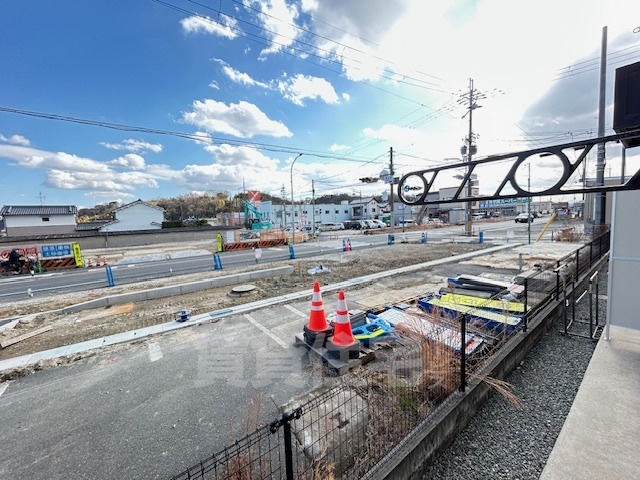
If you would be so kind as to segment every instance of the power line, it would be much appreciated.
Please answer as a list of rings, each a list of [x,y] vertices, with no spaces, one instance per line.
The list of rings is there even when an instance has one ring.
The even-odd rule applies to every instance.
[[[272,44],[278,45],[286,49],[292,50],[306,56],[311,56],[323,61],[360,70],[360,68],[343,61],[341,62],[332,58],[323,56],[313,52],[294,47],[263,36],[253,34],[241,29],[212,19],[208,17],[161,0],[151,0],[155,3],[183,14],[196,17],[206,22],[218,25],[231,30],[242,36],[262,45],[268,47]],[[230,18],[242,23],[246,23],[258,29],[309,47],[319,51],[324,51],[333,57],[333,53],[316,46],[273,32],[262,27],[235,16],[229,15],[213,9],[205,5],[197,4],[216,12],[227,18]],[[405,80],[398,80],[397,77],[386,75],[381,68],[379,76],[386,79],[423,89],[444,93],[451,93],[451,92],[423,85],[419,85]],[[334,70],[326,66],[309,60],[284,50],[280,52],[332,72],[342,77],[346,76],[340,71]],[[416,104],[421,104],[421,103],[390,91],[386,90],[364,81],[360,80],[358,82],[377,89],[386,93]],[[397,74],[410,79],[427,84],[435,85],[433,83],[411,77],[407,75]],[[362,63],[359,61],[345,56],[341,57],[354,62]],[[263,40],[270,43],[262,43],[255,38]],[[333,42],[341,46],[338,42]]]
[[[49,113],[30,111],[0,106],[0,112],[10,113],[45,119],[74,123],[105,128],[122,131],[146,133],[150,134],[172,136],[210,144],[228,144],[236,146],[243,146],[260,150],[275,152],[292,154],[297,153],[303,153],[307,156],[367,164],[371,162],[371,159],[367,157],[352,157],[331,155],[321,152],[306,149],[256,142],[242,141],[219,137],[214,137],[207,134],[190,133],[166,130],[109,122],[95,120]]]

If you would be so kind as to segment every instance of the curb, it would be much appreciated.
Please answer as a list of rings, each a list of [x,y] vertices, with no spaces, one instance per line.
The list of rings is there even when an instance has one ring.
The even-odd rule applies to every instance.
[[[312,296],[313,288],[294,293],[257,301],[193,316],[187,322],[178,322],[174,321],[134,330],[34,353],[20,356],[0,361],[0,372],[13,368],[31,366],[43,360],[49,360],[100,348],[106,346],[141,339],[152,335],[220,320],[225,317]],[[271,276],[263,273],[284,270],[293,273],[293,267],[289,266],[253,272],[169,287],[163,287],[146,291],[101,298],[62,309],[63,313],[72,313],[86,309],[160,297],[149,297],[133,300],[133,296],[147,292],[165,293],[172,289],[176,290],[168,295],[178,294],[183,286],[203,285],[214,280],[228,279],[242,277],[244,281]],[[382,278],[426,268],[431,266],[454,262],[477,256],[511,248],[520,245],[516,243],[492,247],[485,249],[430,261],[380,273],[354,278],[343,282],[323,286],[323,292],[334,291],[365,283],[378,281]],[[197,289],[182,291],[182,293],[197,291]],[[228,283],[215,286],[222,286],[232,284]],[[118,303],[106,303],[109,301]]]

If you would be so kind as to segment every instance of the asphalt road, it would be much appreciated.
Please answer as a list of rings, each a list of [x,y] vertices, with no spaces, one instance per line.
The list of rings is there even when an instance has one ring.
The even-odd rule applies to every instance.
[[[62,292],[75,292],[104,287],[109,287],[105,268],[86,269],[44,273],[33,276],[18,275],[0,279],[0,305],[28,297],[30,293],[41,297]],[[208,271],[213,269],[213,255],[185,257],[174,259],[167,259],[157,255],[149,255],[149,261],[116,265],[111,266],[116,286],[120,285],[183,274]],[[349,238],[353,249],[369,248],[388,244],[388,233],[362,235],[358,232],[340,231],[338,240],[332,239],[328,232],[321,234],[317,242],[307,242],[294,245],[295,258],[301,258],[342,250],[342,240]],[[517,224],[512,220],[492,223],[486,222],[474,222],[473,226],[476,233],[482,232],[484,241],[497,243],[518,242],[528,242],[529,234],[527,224]],[[254,251],[239,251],[222,252],[220,255],[224,268],[244,267],[255,264]],[[448,226],[442,228],[425,230],[428,242],[433,242],[459,238],[465,228],[461,226]],[[289,247],[276,247],[263,250],[260,263],[278,262],[290,259]],[[402,227],[396,227],[394,234],[395,241],[421,242],[423,232],[418,230],[403,232]],[[531,241],[534,243],[547,218],[540,218],[531,223]],[[550,241],[553,229],[549,229],[541,241]]]
[[[259,422],[279,418],[276,407],[320,384],[321,378],[303,372],[303,356],[305,351],[294,346],[294,336],[306,322],[308,305],[301,303],[297,314],[291,307],[280,306],[261,310],[259,315],[239,315],[201,326],[108,350],[90,358],[65,366],[43,370],[8,383],[0,397],[0,443],[2,447],[0,478],[19,480],[118,479],[169,478],[221,449],[255,429]]]

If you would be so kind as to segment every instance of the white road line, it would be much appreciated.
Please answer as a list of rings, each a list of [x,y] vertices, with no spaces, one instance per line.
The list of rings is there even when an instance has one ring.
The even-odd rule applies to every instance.
[[[303,312],[302,312],[296,308],[290,305],[284,305],[284,307],[292,312],[298,316],[302,318],[306,318],[308,314]]]
[[[0,397],[4,393],[8,386],[9,382],[5,382],[1,384],[0,385]]]
[[[158,343],[154,342],[148,344],[149,353],[150,361],[154,362],[163,358],[163,354],[160,347]]]
[[[290,348],[286,343],[270,331],[265,327],[259,323],[249,314],[244,314],[245,318],[255,326],[258,328],[279,344],[281,346],[286,349]]]

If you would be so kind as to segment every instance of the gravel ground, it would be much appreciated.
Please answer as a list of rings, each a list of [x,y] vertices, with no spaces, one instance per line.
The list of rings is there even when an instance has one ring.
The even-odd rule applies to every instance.
[[[426,472],[422,479],[449,479],[480,480],[493,479],[526,480],[539,478],[571,407],[597,343],[577,335],[589,335],[589,325],[574,322],[567,336],[563,335],[564,327],[562,320],[557,323],[528,355],[524,361],[508,379],[515,393],[524,404],[524,408],[520,409],[512,405],[499,395],[494,394],[481,409],[468,426]],[[606,300],[607,284],[606,265],[599,281],[599,324],[603,324],[606,317]],[[576,305],[576,320],[589,320],[589,294]],[[594,295],[594,316],[596,304]]]

